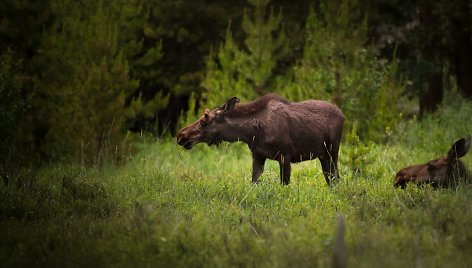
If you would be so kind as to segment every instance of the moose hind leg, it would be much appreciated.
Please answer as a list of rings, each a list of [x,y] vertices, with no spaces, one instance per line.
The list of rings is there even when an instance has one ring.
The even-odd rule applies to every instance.
[[[334,179],[338,179],[339,181],[338,164],[338,160],[339,146],[339,142],[333,144],[330,155],[331,157],[330,162],[334,170],[334,171],[332,174],[334,175]]]
[[[334,179],[338,179],[339,178],[338,173],[338,166],[337,166],[339,147],[339,140],[338,142],[332,143],[324,143],[325,147],[325,151],[324,153],[319,159],[322,166],[323,171],[326,181],[329,185]]]
[[[319,158],[322,168],[325,179],[328,185],[338,177],[337,170],[337,165],[331,157],[327,156],[321,158]]]

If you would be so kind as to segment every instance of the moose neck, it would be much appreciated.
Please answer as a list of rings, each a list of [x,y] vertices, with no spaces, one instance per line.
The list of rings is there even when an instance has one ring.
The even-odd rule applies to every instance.
[[[242,141],[248,144],[252,143],[255,137],[256,128],[255,124],[256,120],[254,119],[248,119],[248,117],[237,117],[233,116],[235,117],[230,117],[226,118],[224,128],[221,133],[223,140],[230,142]]]

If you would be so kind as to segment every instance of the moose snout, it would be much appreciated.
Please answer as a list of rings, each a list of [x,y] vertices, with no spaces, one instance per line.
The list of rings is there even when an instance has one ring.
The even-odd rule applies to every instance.
[[[185,135],[179,132],[177,135],[176,140],[177,138],[177,143],[182,146],[184,146],[186,142],[187,144],[188,140],[185,136]]]
[[[400,176],[397,175],[394,182],[394,187],[396,188],[401,187],[403,190],[406,186],[406,179],[404,177]]]
[[[177,139],[177,143],[180,145],[182,145],[184,141],[184,139],[183,135],[182,135],[179,133],[176,138]]]
[[[177,143],[182,146],[186,149],[191,149],[193,145],[188,137],[185,132],[181,131],[180,130],[176,137],[177,139]]]

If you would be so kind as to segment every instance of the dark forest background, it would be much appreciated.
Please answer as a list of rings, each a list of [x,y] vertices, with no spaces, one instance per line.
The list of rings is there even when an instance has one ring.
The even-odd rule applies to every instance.
[[[309,98],[326,99],[338,104],[348,117],[348,127],[356,127],[360,136],[367,140],[386,141],[400,119],[421,117],[436,110],[446,95],[459,93],[467,98],[472,98],[472,2],[468,0],[438,1],[416,0],[409,1],[391,0],[334,0],[330,1],[242,0],[211,1],[207,0],[118,0],[112,1],[30,0],[0,2],[0,152],[3,156],[2,162],[72,160],[95,163],[101,161],[106,153],[125,151],[134,133],[149,133],[157,137],[173,134],[179,126],[195,117],[204,108],[215,107],[231,96],[237,96],[246,101],[269,92],[276,92],[294,101]]]

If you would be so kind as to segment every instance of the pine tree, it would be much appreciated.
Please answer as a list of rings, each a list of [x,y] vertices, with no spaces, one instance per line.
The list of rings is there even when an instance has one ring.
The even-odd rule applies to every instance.
[[[57,19],[52,28],[44,37],[41,46],[44,53],[42,57],[47,64],[42,73],[43,78],[38,85],[40,93],[46,100],[37,99],[36,104],[43,107],[35,107],[43,113],[42,119],[47,126],[47,132],[41,148],[44,153],[53,158],[58,159],[74,157],[89,162],[97,163],[102,160],[104,148],[118,144],[124,129],[126,119],[130,113],[130,109],[126,109],[125,102],[138,86],[139,81],[130,78],[129,63],[121,45],[120,34],[120,22],[115,16],[121,9],[120,3],[107,3],[100,1],[86,1],[78,2],[74,1],[52,0],[51,11]]]
[[[130,122],[141,121],[147,121],[156,117],[156,114],[167,106],[169,102],[169,94],[158,88],[157,82],[162,78],[162,72],[158,71],[163,54],[162,51],[162,40],[159,40],[154,30],[148,22],[150,18],[149,3],[137,0],[131,1],[123,1],[119,12],[116,12],[118,16],[117,20],[120,24],[122,31],[120,35],[120,43],[129,63],[130,76],[134,79],[139,80],[139,85],[131,95],[128,108],[128,118]]]
[[[226,31],[225,38],[225,42],[221,44],[216,54],[211,50],[206,63],[206,75],[202,82],[202,86],[206,89],[202,96],[205,103],[204,107],[215,107],[222,104],[230,96],[237,96],[243,100],[249,100],[255,96],[254,91],[249,90],[249,85],[245,79],[242,79],[239,71],[242,64],[242,54],[233,38],[230,23]]]
[[[275,14],[271,6],[269,15],[267,17],[266,10],[270,0],[247,0],[253,7],[253,11],[249,12],[246,8],[244,12],[242,27],[246,34],[245,47],[242,53],[243,62],[239,70],[243,77],[249,81],[258,94],[262,94],[271,79],[278,60],[285,56],[288,50],[288,42],[285,36],[284,28],[282,26],[282,12]],[[249,14],[252,13],[252,19]]]
[[[206,68],[206,76],[201,85],[207,90],[202,96],[208,106],[216,106],[232,96],[237,96],[243,100],[250,100],[265,93],[266,89],[274,78],[274,70],[277,66],[278,61],[284,57],[288,50],[288,42],[285,37],[284,30],[281,24],[282,18],[282,13],[275,14],[272,8],[267,17],[266,10],[270,0],[247,0],[254,7],[252,12],[245,10],[242,23],[242,28],[246,36],[244,45],[239,46],[233,37],[230,23],[226,32],[224,44],[221,45],[216,55],[212,52],[208,58]]]
[[[241,3],[245,0],[234,0],[217,2],[206,0],[181,1],[169,0],[144,0],[148,14],[145,24],[144,48],[153,43],[162,42],[162,48],[163,56],[159,63],[150,66],[144,70],[139,89],[142,93],[144,101],[152,97],[159,96],[168,101],[166,105],[158,107],[154,110],[158,118],[150,120],[153,124],[153,131],[157,125],[157,131],[160,135],[168,129],[174,129],[178,126],[173,124],[178,120],[181,110],[186,109],[192,100],[189,96],[193,94],[195,98],[200,99],[203,89],[200,85],[205,75],[206,58],[212,46],[221,41],[221,34],[229,17],[242,13],[240,9]],[[149,129],[150,124],[136,125],[136,127]]]

